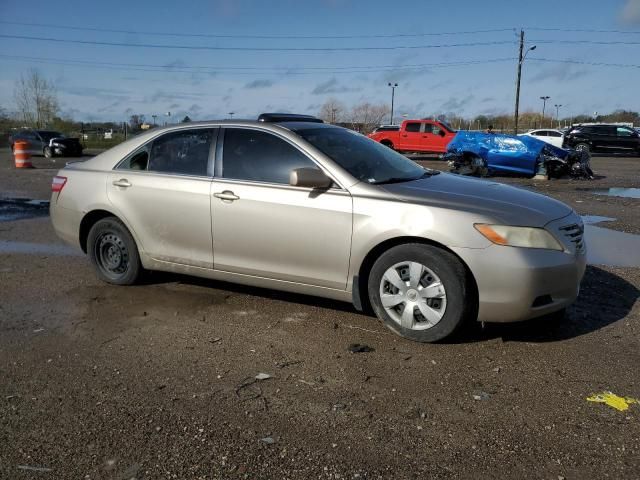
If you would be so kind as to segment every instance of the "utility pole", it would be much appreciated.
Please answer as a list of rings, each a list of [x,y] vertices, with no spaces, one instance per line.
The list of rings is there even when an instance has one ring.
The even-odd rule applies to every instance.
[[[151,115],[153,119],[153,125],[156,126],[156,119],[157,115],[156,114],[152,114],[154,115]]]
[[[520,34],[519,53],[517,69],[516,89],[515,108],[515,125],[514,132],[517,136],[518,131],[519,113],[520,86],[521,84],[521,75],[522,65],[526,56],[528,52],[536,49],[536,45],[531,46],[524,52],[524,30],[521,29]]]
[[[542,118],[541,127],[541,128],[543,127],[542,123],[544,122],[545,113],[546,101],[550,99],[552,97],[548,96],[541,96],[540,99],[543,100]]]
[[[559,120],[559,108],[562,107],[562,104],[555,104],[554,106],[556,109],[556,122],[558,123],[558,127],[560,127]]]
[[[389,82],[388,86],[392,88],[391,107],[390,120],[390,124],[393,125],[393,121],[394,103],[394,95],[395,89],[398,85],[397,83],[393,83]]]

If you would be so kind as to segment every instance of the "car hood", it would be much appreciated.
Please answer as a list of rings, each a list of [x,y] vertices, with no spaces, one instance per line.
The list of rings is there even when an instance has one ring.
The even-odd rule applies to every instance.
[[[510,225],[541,227],[553,220],[566,216],[572,212],[571,208],[563,203],[543,195],[531,191],[494,182],[450,174],[442,173],[436,175],[408,182],[381,185],[382,188],[400,200],[423,205],[475,213],[489,221]]]

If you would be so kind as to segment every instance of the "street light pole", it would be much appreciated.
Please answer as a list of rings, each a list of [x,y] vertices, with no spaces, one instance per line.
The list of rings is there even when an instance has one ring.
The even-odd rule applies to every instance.
[[[562,104],[555,104],[554,106],[556,109],[556,122],[558,123],[558,127],[560,126],[559,123],[559,108],[563,106]]]
[[[524,46],[524,30],[520,30],[520,35],[519,54],[517,70],[516,88],[515,111],[515,125],[514,132],[517,136],[518,131],[519,113],[520,86],[521,84],[521,72],[523,63],[527,53],[536,49],[536,45],[530,46],[523,54]]]
[[[394,103],[394,97],[395,89],[398,85],[397,83],[393,83],[389,82],[388,85],[392,89],[391,104],[390,123],[392,125],[393,125],[393,121]]]
[[[543,100],[542,118],[541,127],[543,127],[542,122],[544,122],[545,113],[546,101],[550,99],[552,97],[548,96],[541,96],[540,99]]]
[[[228,112],[228,114],[230,117],[230,119],[233,119],[233,116],[235,112]]]

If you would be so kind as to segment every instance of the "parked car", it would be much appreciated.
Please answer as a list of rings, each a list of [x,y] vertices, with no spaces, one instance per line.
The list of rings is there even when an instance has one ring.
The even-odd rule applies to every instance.
[[[519,175],[528,177],[541,176],[548,178],[558,178],[566,175],[577,178],[593,179],[593,173],[590,166],[590,157],[587,151],[564,150],[542,141],[533,136],[516,136],[504,134],[494,134],[466,131],[460,131],[449,144],[447,152],[443,158],[448,162],[452,172],[465,175],[484,176],[499,174]]]
[[[216,121],[174,125],[145,132],[85,162],[67,164],[53,180],[50,210],[53,226],[60,237],[84,250],[102,281],[120,285],[136,283],[144,269],[168,271],[352,302],[359,309],[370,307],[389,329],[413,341],[430,342],[450,336],[469,318],[484,322],[512,322],[560,311],[575,300],[586,265],[582,220],[569,206],[545,196],[515,187],[424,169],[402,155],[355,132],[331,125],[301,121],[288,122],[280,118],[278,122]]]
[[[535,129],[520,135],[527,136],[531,136],[559,148],[563,147],[564,136],[564,132],[560,130],[552,129]]]
[[[58,131],[25,129],[10,136],[9,140],[12,151],[14,150],[14,143],[19,140],[27,141],[29,144],[29,150],[30,154],[35,156],[42,155],[47,158],[51,158],[55,156],[82,156],[82,152],[83,148],[78,138],[68,138]]]
[[[444,122],[428,119],[422,119],[420,120],[407,120],[403,121],[398,130],[377,131],[369,135],[370,138],[390,148],[400,152],[444,153],[449,142],[455,135],[456,131]]]
[[[626,126],[606,124],[596,124],[582,125],[578,124],[571,127],[569,131],[565,134],[563,146],[581,151],[611,153],[634,153],[640,156],[640,134],[632,128]]]

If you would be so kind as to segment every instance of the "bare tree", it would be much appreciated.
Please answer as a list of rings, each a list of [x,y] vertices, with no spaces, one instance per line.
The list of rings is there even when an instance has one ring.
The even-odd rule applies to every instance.
[[[385,116],[389,115],[389,107],[386,105],[376,105],[366,102],[353,106],[352,108],[346,115],[347,122],[351,124],[351,128],[362,133],[366,133],[371,132],[374,128],[382,123]]]
[[[326,122],[334,124],[342,122],[346,109],[345,105],[341,102],[334,98],[329,98],[321,107],[318,116]]]
[[[18,112],[25,124],[41,128],[51,123],[56,115],[59,109],[56,92],[54,85],[46,79],[36,70],[31,69],[26,74],[22,74],[16,84],[15,90],[14,94]]]

